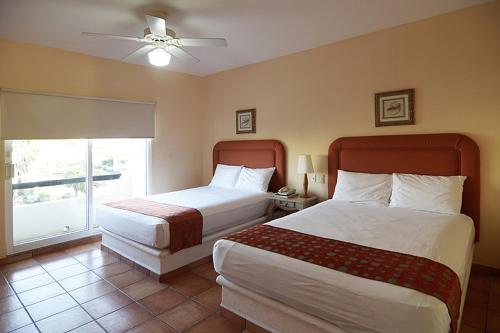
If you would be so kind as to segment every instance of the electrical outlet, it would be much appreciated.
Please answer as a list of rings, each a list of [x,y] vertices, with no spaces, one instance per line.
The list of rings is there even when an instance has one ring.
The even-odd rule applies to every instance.
[[[318,183],[323,184],[325,183],[325,175],[323,174],[313,174],[312,179],[314,183]]]

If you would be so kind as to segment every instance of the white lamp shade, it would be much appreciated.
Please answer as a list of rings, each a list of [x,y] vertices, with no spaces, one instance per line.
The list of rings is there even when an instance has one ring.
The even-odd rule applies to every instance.
[[[314,172],[314,170],[311,157],[310,155],[298,155],[297,173],[305,174],[306,173],[310,173]]]

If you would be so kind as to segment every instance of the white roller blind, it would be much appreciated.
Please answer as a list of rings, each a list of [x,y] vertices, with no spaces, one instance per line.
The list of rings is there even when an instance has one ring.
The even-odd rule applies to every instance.
[[[155,134],[155,103],[118,100],[40,93],[0,89],[1,139],[57,139],[80,138],[152,138]]]

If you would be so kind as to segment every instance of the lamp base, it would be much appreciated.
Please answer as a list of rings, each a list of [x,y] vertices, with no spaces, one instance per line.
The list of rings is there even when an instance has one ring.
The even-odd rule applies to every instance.
[[[310,195],[302,194],[298,196],[301,198],[310,198],[311,196]]]
[[[302,198],[309,198],[308,191],[308,177],[306,172],[304,175],[303,188],[303,192],[305,192],[298,197]]]

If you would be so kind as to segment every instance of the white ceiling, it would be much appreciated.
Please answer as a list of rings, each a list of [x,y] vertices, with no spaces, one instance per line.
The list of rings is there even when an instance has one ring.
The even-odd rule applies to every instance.
[[[182,37],[225,37],[228,41],[228,48],[185,48],[202,61],[198,64],[188,65],[177,62],[173,59],[168,69],[202,76],[274,58],[390,27],[418,20],[486,2],[488,0],[152,0],[0,0],[0,38],[22,41],[118,60],[143,44],[119,40],[103,40],[81,36],[82,31],[141,36],[146,25],[143,14],[158,10],[169,11],[167,25]],[[147,64],[146,58],[136,63]]]

